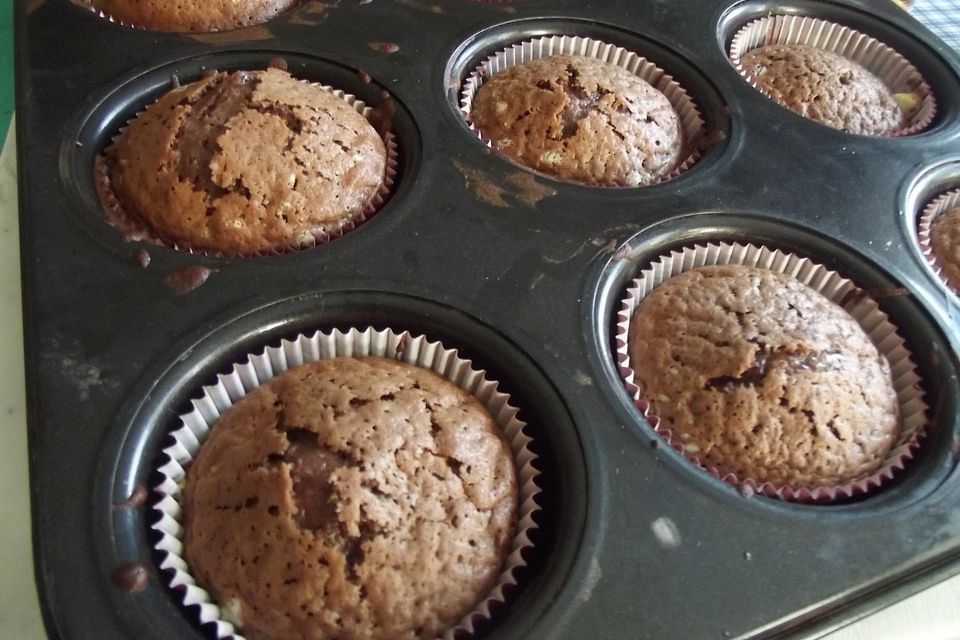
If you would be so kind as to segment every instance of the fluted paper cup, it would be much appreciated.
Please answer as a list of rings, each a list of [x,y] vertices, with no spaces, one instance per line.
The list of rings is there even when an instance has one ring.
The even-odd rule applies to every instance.
[[[803,257],[762,246],[736,243],[712,243],[685,247],[657,258],[632,281],[621,304],[617,319],[615,346],[619,372],[629,395],[657,433],[689,460],[715,476],[746,491],[790,501],[823,503],[860,496],[875,490],[894,477],[914,455],[924,434],[927,419],[920,379],[911,355],[896,328],[874,300],[849,280]],[[900,415],[900,435],[880,467],[872,473],[837,486],[785,486],[745,477],[707,465],[694,450],[686,448],[681,438],[659,421],[655,400],[647,397],[635,377],[635,371],[644,364],[631,362],[629,347],[630,326],[634,313],[647,295],[672,276],[703,266],[728,264],[762,268],[794,278],[843,308],[862,328],[889,364]]]
[[[919,103],[912,114],[907,114],[907,126],[880,135],[891,137],[901,137],[919,133],[930,125],[937,112],[936,100],[929,85],[914,65],[889,46],[854,29],[812,16],[771,15],[748,22],[734,36],[729,47],[729,57],[734,66],[749,84],[771,99],[777,101],[760,87],[740,60],[748,51],[764,46],[776,44],[813,46],[842,56],[859,64],[881,80],[893,94],[916,94]]]
[[[924,209],[920,219],[918,233],[920,248],[932,271],[939,279],[944,286],[956,295],[960,297],[960,265],[949,265],[935,253],[932,241],[933,229],[942,216],[951,212],[952,216],[960,215],[960,189],[954,189],[940,195],[930,202]]]
[[[291,10],[302,4],[306,0],[295,0],[288,6],[278,11],[268,12],[270,14],[251,19],[245,23],[228,24],[218,29],[211,30],[195,28],[164,28],[144,26],[111,14],[97,6],[98,2],[94,0],[72,0],[73,3],[92,12],[105,21],[129,28],[176,33],[213,33],[240,29],[262,25]],[[175,18],[177,14],[164,17]]]
[[[701,144],[704,134],[704,122],[699,109],[694,101],[678,83],[660,67],[635,52],[591,38],[566,35],[552,35],[521,42],[491,55],[469,74],[460,89],[460,112],[472,132],[489,147],[493,148],[493,142],[485,137],[473,123],[470,116],[475,95],[487,79],[513,66],[554,55],[574,55],[588,57],[619,66],[636,75],[662,93],[668,100],[678,116],[683,136],[683,146],[678,163],[673,169],[650,183],[655,184],[677,177],[695,164],[702,154]],[[525,169],[538,173],[535,169],[520,165]]]
[[[208,256],[256,257],[281,254],[310,248],[333,240],[360,226],[379,211],[388,200],[396,179],[398,163],[398,147],[395,135],[388,128],[382,133],[386,151],[384,178],[380,186],[364,207],[338,225],[314,229],[309,237],[294,245],[269,251],[225,254],[220,252],[198,249],[162,238],[145,224],[134,214],[126,211],[116,196],[111,185],[109,165],[102,152],[97,156],[94,174],[96,190],[106,212],[108,222],[122,233],[126,241],[143,241],[187,253]],[[330,86],[317,83],[308,83],[317,86],[343,100],[376,127],[376,110],[355,96]],[[129,125],[145,111],[141,110],[123,126],[111,140],[111,145],[116,144],[121,138]],[[309,81],[300,80],[303,84]]]
[[[505,600],[504,588],[516,583],[515,571],[527,563],[521,554],[532,545],[529,535],[536,526],[532,515],[539,510],[535,500],[540,491],[536,483],[538,472],[533,465],[535,458],[529,447],[531,440],[523,431],[525,424],[517,418],[518,410],[510,404],[510,398],[469,361],[461,358],[456,351],[422,336],[414,336],[407,332],[355,328],[300,336],[248,355],[227,373],[218,375],[216,382],[203,388],[192,402],[193,409],[179,417],[180,426],[171,433],[174,442],[163,450],[164,460],[158,470],[163,479],[155,489],[160,498],[152,507],[158,518],[152,529],[161,537],[154,547],[162,557],[159,567],[170,577],[168,583],[184,606],[197,606],[199,623],[213,625],[217,638],[243,638],[231,620],[236,613],[214,601],[208,591],[197,584],[185,559],[182,496],[186,472],[220,415],[248,393],[283,372],[309,362],[336,357],[380,356],[426,369],[453,383],[477,399],[488,411],[510,444],[517,474],[518,504],[514,536],[495,586],[469,613],[443,635],[446,640],[452,640],[458,631],[473,632],[475,621],[489,618],[491,605]]]

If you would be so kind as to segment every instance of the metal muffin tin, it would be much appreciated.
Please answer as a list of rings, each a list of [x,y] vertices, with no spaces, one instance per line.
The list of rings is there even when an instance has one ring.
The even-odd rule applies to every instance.
[[[115,25],[66,0],[22,1],[16,11],[18,139],[31,491],[37,576],[47,630],[53,638],[203,638],[209,634],[166,586],[151,548],[148,506],[127,499],[149,486],[167,433],[200,387],[243,354],[304,330],[370,326],[412,330],[453,347],[502,383],[528,423],[542,474],[540,526],[519,585],[477,635],[490,638],[706,638],[815,636],[960,570],[960,380],[960,305],[928,271],[914,239],[917,213],[930,196],[960,183],[960,57],[891,3],[731,0],[477,3],[460,0],[312,0],[260,27],[203,36],[160,33]],[[671,247],[717,239],[759,242],[809,256],[866,288],[900,329],[925,381],[930,433],[912,464],[882,491],[846,505],[806,506],[742,495],[665,448],[629,400],[615,367],[611,337],[617,306],[635,270]],[[171,73],[188,82],[207,69],[262,68],[276,55],[286,58],[293,75],[337,86],[377,106],[387,93],[396,103],[401,170],[390,203],[361,227],[316,249],[253,259],[206,257],[125,241],[107,223],[93,186],[93,159],[125,121],[168,88]],[[640,189],[591,189],[531,175],[486,150],[456,113],[459,82],[486,54],[514,42],[551,32],[590,36],[635,50],[671,73],[697,101],[715,142],[691,170],[667,183]],[[925,133],[904,139],[865,138],[822,127],[773,104],[741,79],[726,58],[726,45],[738,25],[769,12],[804,13],[848,24],[889,44],[917,65],[937,94],[938,116]],[[199,265],[216,270],[200,288],[178,297],[162,281],[181,268]],[[143,591],[122,586],[117,571],[140,562],[149,577]],[[141,248],[153,258],[146,269],[134,257]]]

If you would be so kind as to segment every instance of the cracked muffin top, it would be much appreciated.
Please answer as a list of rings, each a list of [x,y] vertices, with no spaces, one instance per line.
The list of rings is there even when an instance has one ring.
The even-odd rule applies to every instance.
[[[835,128],[858,134],[871,135],[887,134],[906,126],[906,119],[892,91],[878,78],[856,62],[838,54],[811,46],[775,44],[750,50],[741,57],[742,67],[748,78],[774,101],[804,117]]]
[[[899,409],[888,363],[857,322],[844,310],[798,280],[770,271],[746,266],[706,266],[676,275],[654,289],[640,304],[631,321],[628,353],[643,397],[653,401],[663,429],[669,429],[689,454],[698,456],[706,466],[747,479],[794,487],[836,486],[868,475],[880,467],[899,436]]]
[[[933,255],[942,274],[954,289],[960,291],[960,207],[955,207],[937,216],[931,223],[930,236],[930,244]]]
[[[220,603],[223,618],[237,623],[249,639],[408,639],[437,637],[477,606],[496,584],[513,537],[519,493],[511,449],[495,422],[477,400],[453,384],[424,369],[377,357],[325,359],[293,369],[250,392],[220,417],[188,471],[184,493],[186,559],[194,576]]]
[[[667,174],[679,164],[684,143],[678,115],[664,95],[636,75],[619,66],[588,57],[558,55],[519,64],[494,75],[483,83],[473,100],[470,117],[473,124],[498,152],[521,165],[563,180],[594,186],[632,187],[650,184]]]
[[[318,86],[292,78],[286,71],[274,69],[215,74],[169,92],[137,116],[98,160],[98,173],[106,174],[110,183],[100,180],[101,197],[108,203],[113,195],[120,209],[112,211],[116,225],[128,231],[147,230],[161,241],[178,247],[234,255],[249,254],[297,248],[356,219],[378,192],[385,178],[386,154],[384,143],[372,125],[345,101]]]
[[[125,24],[148,29],[176,32],[206,32],[227,30],[264,23],[280,13],[298,4],[302,0],[80,0],[84,3]]]

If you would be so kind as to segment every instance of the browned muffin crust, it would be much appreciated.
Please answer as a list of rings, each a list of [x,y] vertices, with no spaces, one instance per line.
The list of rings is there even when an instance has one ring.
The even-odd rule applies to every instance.
[[[287,72],[272,68],[264,71],[219,73],[167,93],[137,117],[103,157],[111,191],[133,224],[146,227],[163,242],[189,248],[227,254],[246,254],[296,248],[355,219],[378,192],[385,177],[386,155],[384,143],[371,124],[345,101],[315,85],[293,79]]]
[[[658,417],[684,444],[687,451],[724,473],[792,487],[833,486],[866,476],[880,467],[899,435],[899,410],[888,364],[856,321],[838,306],[797,280],[763,269],[734,265],[697,268],[668,279],[642,301],[630,322],[629,355],[644,396],[654,401]]]
[[[494,75],[481,86],[473,101],[470,118],[482,135],[493,143],[495,149],[520,164],[563,180],[597,186],[636,186],[649,184],[668,173],[679,164],[684,143],[678,116],[666,97],[638,76],[616,65],[581,56],[557,55],[520,64]]]
[[[228,618],[236,618],[249,639],[408,639],[437,637],[477,606],[496,583],[514,534],[519,489],[511,450],[497,425],[478,401],[453,384],[424,369],[381,358],[322,360],[293,369],[251,392],[221,416],[188,471],[184,495],[186,559],[198,583],[210,589]]]
[[[280,13],[298,4],[302,0],[78,0],[128,25],[155,30],[177,32],[206,32],[227,30],[264,23]]]
[[[960,291],[960,207],[956,207],[937,216],[931,224],[930,237],[930,244],[933,255],[942,274],[954,289]]]
[[[807,118],[835,128],[858,134],[873,135],[890,133],[906,126],[906,119],[891,90],[878,78],[856,62],[838,54],[811,46],[775,44],[750,50],[741,57],[742,68],[751,80],[774,101]]]

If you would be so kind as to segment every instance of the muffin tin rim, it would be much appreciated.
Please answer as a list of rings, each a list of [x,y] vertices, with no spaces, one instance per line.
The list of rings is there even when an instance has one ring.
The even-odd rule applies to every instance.
[[[960,52],[950,50],[940,51],[933,49],[912,24],[906,26],[897,24],[888,16],[879,11],[870,12],[854,4],[831,3],[824,0],[736,0],[732,3],[719,9],[714,15],[716,47],[727,62],[727,67],[733,79],[757,92],[737,70],[729,57],[729,49],[734,35],[744,26],[756,19],[772,15],[807,16],[830,21],[849,27],[881,42],[901,55],[912,65],[920,70],[937,101],[936,112],[931,122],[920,132],[896,138],[850,133],[836,129],[832,130],[846,139],[877,141],[892,144],[906,144],[913,140],[922,143],[960,132],[960,101],[948,97],[937,80],[932,80],[923,68],[929,64],[936,67],[936,75],[948,75],[956,90],[960,85]],[[800,126],[801,120],[819,129],[826,126],[799,115],[763,96],[771,104],[793,125]],[[896,45],[904,43],[910,48],[923,49],[925,60],[919,61]],[[873,32],[871,26],[889,30],[897,34],[898,42],[893,42]],[[892,5],[888,10],[903,11]]]
[[[257,352],[295,334],[335,327],[339,329],[390,326],[390,322],[373,319],[369,310],[363,313],[364,320],[355,322],[325,321],[326,313],[314,304],[319,298],[337,298],[343,303],[376,295],[381,313],[384,299],[393,314],[408,318],[391,326],[418,331],[433,341],[437,332],[410,328],[415,317],[430,325],[425,309],[458,317],[465,338],[448,349],[468,348],[470,355],[459,354],[479,368],[487,364],[506,367],[483,348],[492,340],[516,363],[520,363],[538,379],[533,383],[514,372],[507,381],[498,373],[497,381],[514,395],[519,389],[527,397],[538,397],[540,402],[520,404],[520,418],[544,432],[556,426],[545,422],[542,405],[552,396],[551,412],[565,422],[560,439],[552,439],[554,452],[535,451],[537,458],[551,466],[550,476],[564,476],[565,494],[570,499],[570,478],[580,478],[579,498],[573,496],[574,515],[564,520],[560,534],[574,540],[572,548],[560,548],[554,538],[549,546],[549,558],[559,560],[558,567],[546,563],[521,581],[521,591],[509,594],[507,603],[531,597],[542,617],[564,613],[555,603],[575,597],[580,583],[575,578],[585,573],[596,549],[588,543],[603,534],[596,512],[605,509],[607,498],[599,493],[602,483],[587,477],[591,457],[597,457],[590,430],[578,425],[553,380],[528,351],[500,329],[435,298],[380,288],[332,288],[279,299],[268,296],[227,310],[173,345],[160,360],[148,364],[133,386],[124,394],[116,419],[104,435],[89,497],[93,507],[93,529],[103,532],[96,537],[94,553],[103,582],[109,584],[111,572],[130,558],[137,558],[157,577],[161,572],[149,534],[154,502],[152,470],[169,433],[177,426],[171,418],[204,385],[241,358],[244,350]],[[159,597],[145,605],[153,615],[159,605],[170,606],[195,630],[198,626],[177,601],[163,577],[150,581],[149,589],[157,591]],[[138,485],[146,486],[152,495],[142,508],[118,508]],[[566,451],[575,445],[578,463],[554,460],[555,453]],[[129,605],[122,590],[114,587],[109,594],[113,603]],[[494,628],[498,628],[517,613],[495,615]],[[216,344],[218,339],[239,337],[226,346]],[[301,312],[291,321],[293,305]],[[479,364],[473,357],[480,355],[485,359]],[[534,441],[543,441],[543,435],[534,435]],[[164,416],[159,423],[152,421],[155,416]],[[131,615],[144,611],[142,604]],[[131,620],[124,614],[125,628]]]
[[[723,222],[709,226],[706,233],[698,232],[705,212],[692,212],[655,223],[633,233],[619,243],[609,255],[599,255],[587,271],[581,303],[584,335],[590,362],[607,402],[626,424],[637,442],[638,450],[650,449],[652,440],[661,440],[657,450],[668,459],[676,477],[730,507],[770,513],[780,518],[801,520],[829,518],[844,521],[879,519],[908,510],[947,490],[951,477],[960,476],[960,460],[954,460],[948,471],[939,471],[936,478],[914,478],[922,458],[936,453],[928,450],[938,438],[943,439],[951,432],[960,438],[960,419],[951,428],[943,427],[943,434],[927,433],[915,458],[890,486],[853,501],[822,505],[787,502],[758,495],[746,499],[724,481],[691,464],[682,454],[666,444],[640,413],[623,387],[623,380],[618,371],[613,344],[619,302],[637,270],[657,256],[679,247],[710,242],[749,242],[796,253],[822,263],[820,250],[794,251],[787,245],[777,245],[768,239],[752,241],[755,223],[760,222],[766,232],[778,233],[782,243],[790,231],[804,238],[817,238],[819,242],[854,257],[863,269],[904,286],[915,288],[854,248],[812,229],[790,222],[762,218],[760,212],[711,212],[711,222]],[[935,309],[917,300],[912,303],[913,311],[927,316],[926,322],[941,342],[949,347],[957,344],[943,329],[947,324]],[[892,496],[890,492],[909,479],[919,485],[912,494]],[[834,270],[862,286],[856,277],[845,270],[847,255]],[[928,428],[938,415],[928,402]],[[942,365],[954,369],[954,380],[960,365],[955,356],[954,363]],[[897,327],[899,314],[895,314],[890,321]]]
[[[445,114],[453,121],[468,146],[492,155],[509,167],[527,172],[537,178],[548,180],[552,186],[571,189],[588,197],[599,191],[615,197],[633,197],[666,184],[674,185],[677,181],[701,174],[704,166],[712,167],[732,159],[728,148],[738,129],[725,108],[730,103],[724,91],[680,50],[669,42],[637,30],[632,30],[604,20],[591,20],[570,15],[551,14],[546,16],[526,16],[499,21],[486,21],[461,35],[454,47],[443,50],[445,57],[442,81],[446,105]],[[594,39],[636,53],[661,69],[679,85],[699,112],[704,135],[720,130],[722,136],[719,141],[700,149],[699,155],[690,167],[674,177],[635,187],[607,187],[586,185],[564,180],[529,168],[495,154],[470,126],[461,108],[461,97],[466,80],[481,63],[495,53],[530,40],[563,35]],[[673,59],[665,66],[656,56],[658,50]],[[695,84],[705,89],[707,94],[695,88],[677,75],[695,79]],[[649,54],[650,47],[654,50],[652,58]],[[519,27],[521,31],[510,31]]]
[[[960,187],[960,154],[953,154],[917,166],[911,171],[898,189],[897,208],[901,222],[900,229],[914,262],[919,265],[927,278],[941,295],[941,300],[945,300],[945,305],[951,308],[948,313],[960,306],[960,295],[953,291],[934,271],[921,249],[918,236],[920,219],[925,207],[941,194]]]

